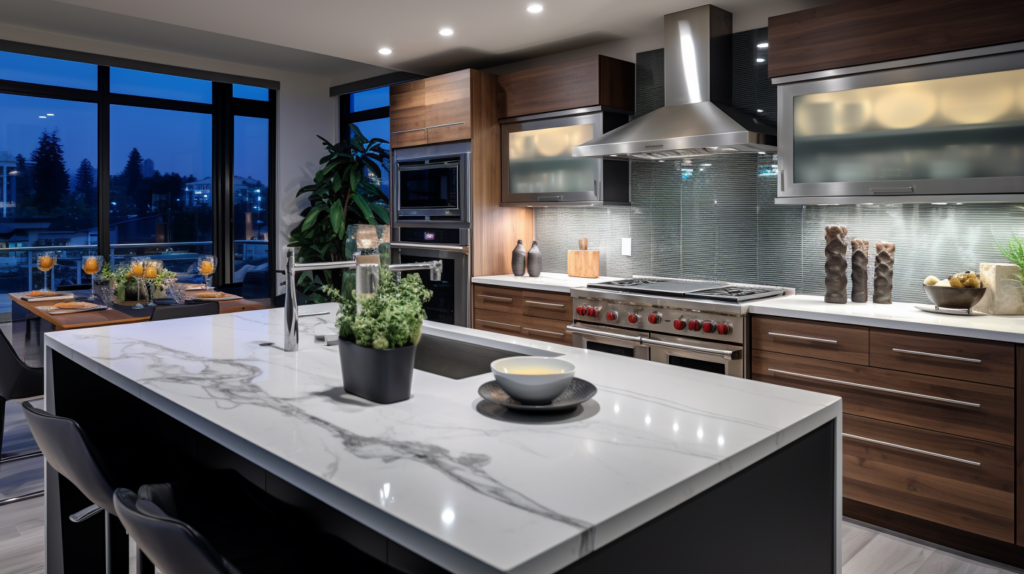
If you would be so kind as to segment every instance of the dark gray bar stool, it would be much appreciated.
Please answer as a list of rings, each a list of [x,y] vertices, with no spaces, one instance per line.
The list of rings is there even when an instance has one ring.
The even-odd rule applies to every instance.
[[[117,515],[112,499],[114,490],[109,479],[109,475],[86,434],[76,422],[67,418],[55,416],[25,403],[23,407],[28,424],[48,464],[77,487],[93,504],[69,517],[72,523],[80,523],[100,513],[104,513],[106,540],[106,573],[128,574],[128,539],[123,529],[119,527]],[[140,550],[137,554],[137,574],[153,574],[153,566]]]
[[[18,355],[11,343],[4,335],[0,333],[0,381],[0,448],[3,444],[6,405],[7,401],[42,396],[44,391],[43,369],[29,367]],[[16,456],[4,457],[0,449],[0,462],[7,462],[30,457],[39,456],[40,452],[26,453]],[[17,497],[0,500],[0,504],[5,504],[28,498],[40,496],[41,491]]]
[[[151,317],[151,321],[157,321],[219,314],[219,302],[211,301],[213,302],[179,305],[159,306],[153,309]]]

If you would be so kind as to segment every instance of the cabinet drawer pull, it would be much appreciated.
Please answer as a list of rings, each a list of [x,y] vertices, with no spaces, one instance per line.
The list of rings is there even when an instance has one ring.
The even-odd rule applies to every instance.
[[[546,308],[553,308],[564,309],[566,305],[562,304],[536,301],[526,300],[524,302],[525,306],[537,307]]]
[[[500,329],[520,331],[521,327],[517,325],[485,320],[481,319],[477,319],[477,321],[493,326]]]
[[[819,342],[833,344],[838,344],[838,340],[833,340],[794,335],[771,332],[767,333],[771,336],[778,337],[790,338],[814,342]]]
[[[981,404],[933,396],[862,384],[815,376],[792,372],[769,368],[769,372],[815,380],[837,384],[869,389],[878,391],[931,400],[966,406],[980,408]]]
[[[543,330],[528,328],[523,328],[523,331],[530,333],[536,333],[545,336],[553,338],[563,338],[566,334],[561,333]]]
[[[425,129],[431,129],[435,128],[448,127],[460,125],[464,125],[465,122],[453,122],[455,123],[450,123],[442,124],[431,126],[426,127]]]
[[[493,301],[495,302],[511,304],[514,300],[512,298],[487,295],[477,295],[481,298],[488,301]]]
[[[981,466],[980,462],[971,461],[950,456],[913,448],[901,445],[876,440],[846,433],[842,433],[842,436],[849,438],[895,448],[940,458],[959,462],[976,466]]]
[[[897,353],[936,358],[960,361],[974,363],[979,363],[983,362],[979,359],[946,355],[909,350],[893,348],[892,351]]]
[[[413,129],[390,132],[392,133],[392,135],[398,134],[409,133],[419,131],[424,131],[429,128],[417,128]]]

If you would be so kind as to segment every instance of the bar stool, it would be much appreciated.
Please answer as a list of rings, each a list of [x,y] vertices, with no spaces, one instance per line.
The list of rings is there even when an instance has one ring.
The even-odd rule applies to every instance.
[[[169,485],[144,485],[137,494],[128,489],[118,487],[113,498],[115,508],[129,534],[163,574],[276,574],[286,572],[316,572],[335,571],[365,574],[398,574],[396,570],[338,539],[305,529],[273,509],[277,505],[263,492],[250,485],[238,489],[238,482],[228,475],[221,475],[212,484],[203,484],[201,492]]]
[[[104,512],[107,573],[128,574],[128,537],[117,527],[118,520],[112,497],[114,490],[109,479],[109,475],[86,434],[74,420],[52,415],[24,402],[23,407],[28,424],[48,464],[77,487],[93,504],[69,516],[72,523],[80,523],[100,513]],[[153,574],[153,565],[140,550],[137,554],[137,574]]]
[[[41,396],[44,392],[43,375],[43,369],[30,367],[22,361],[10,342],[4,335],[0,334],[0,397],[0,449],[3,444],[6,405],[7,401]],[[0,450],[0,462],[7,462],[41,455],[38,451],[5,458]],[[0,504],[5,504],[28,498],[32,498],[41,495],[40,491],[17,497],[0,500]]]

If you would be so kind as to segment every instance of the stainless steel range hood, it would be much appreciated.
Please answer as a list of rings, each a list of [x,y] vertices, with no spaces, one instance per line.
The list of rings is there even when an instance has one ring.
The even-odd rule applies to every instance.
[[[573,148],[573,157],[628,157],[638,159],[657,160],[729,153],[776,152],[776,129],[758,119],[714,102],[727,100],[731,91],[731,47],[732,14],[710,4],[664,16],[665,32],[665,106],[641,117],[621,127]]]

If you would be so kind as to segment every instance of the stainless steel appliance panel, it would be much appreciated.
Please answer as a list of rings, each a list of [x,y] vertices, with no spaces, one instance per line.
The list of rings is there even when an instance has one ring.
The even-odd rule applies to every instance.
[[[468,142],[397,149],[393,151],[391,172],[393,179],[391,208],[393,221],[397,223],[431,221],[456,221],[469,222],[471,218],[471,148]]]
[[[644,343],[650,347],[650,355],[652,361],[743,378],[747,375],[745,368],[745,361],[742,345],[735,345],[702,340],[698,341],[687,338],[653,333]]]
[[[426,288],[433,292],[433,297],[424,306],[429,320],[465,327],[469,327],[471,298],[470,289],[469,248],[465,246],[449,245],[440,245],[436,246],[417,244],[391,243],[392,260],[395,264],[442,260],[442,274],[440,281],[431,281],[428,272],[418,272]]]
[[[629,330],[612,328],[598,325],[572,325],[567,328],[573,335],[573,346],[579,348],[645,360],[650,360],[650,348],[642,344],[641,336],[647,336],[647,333]]]

